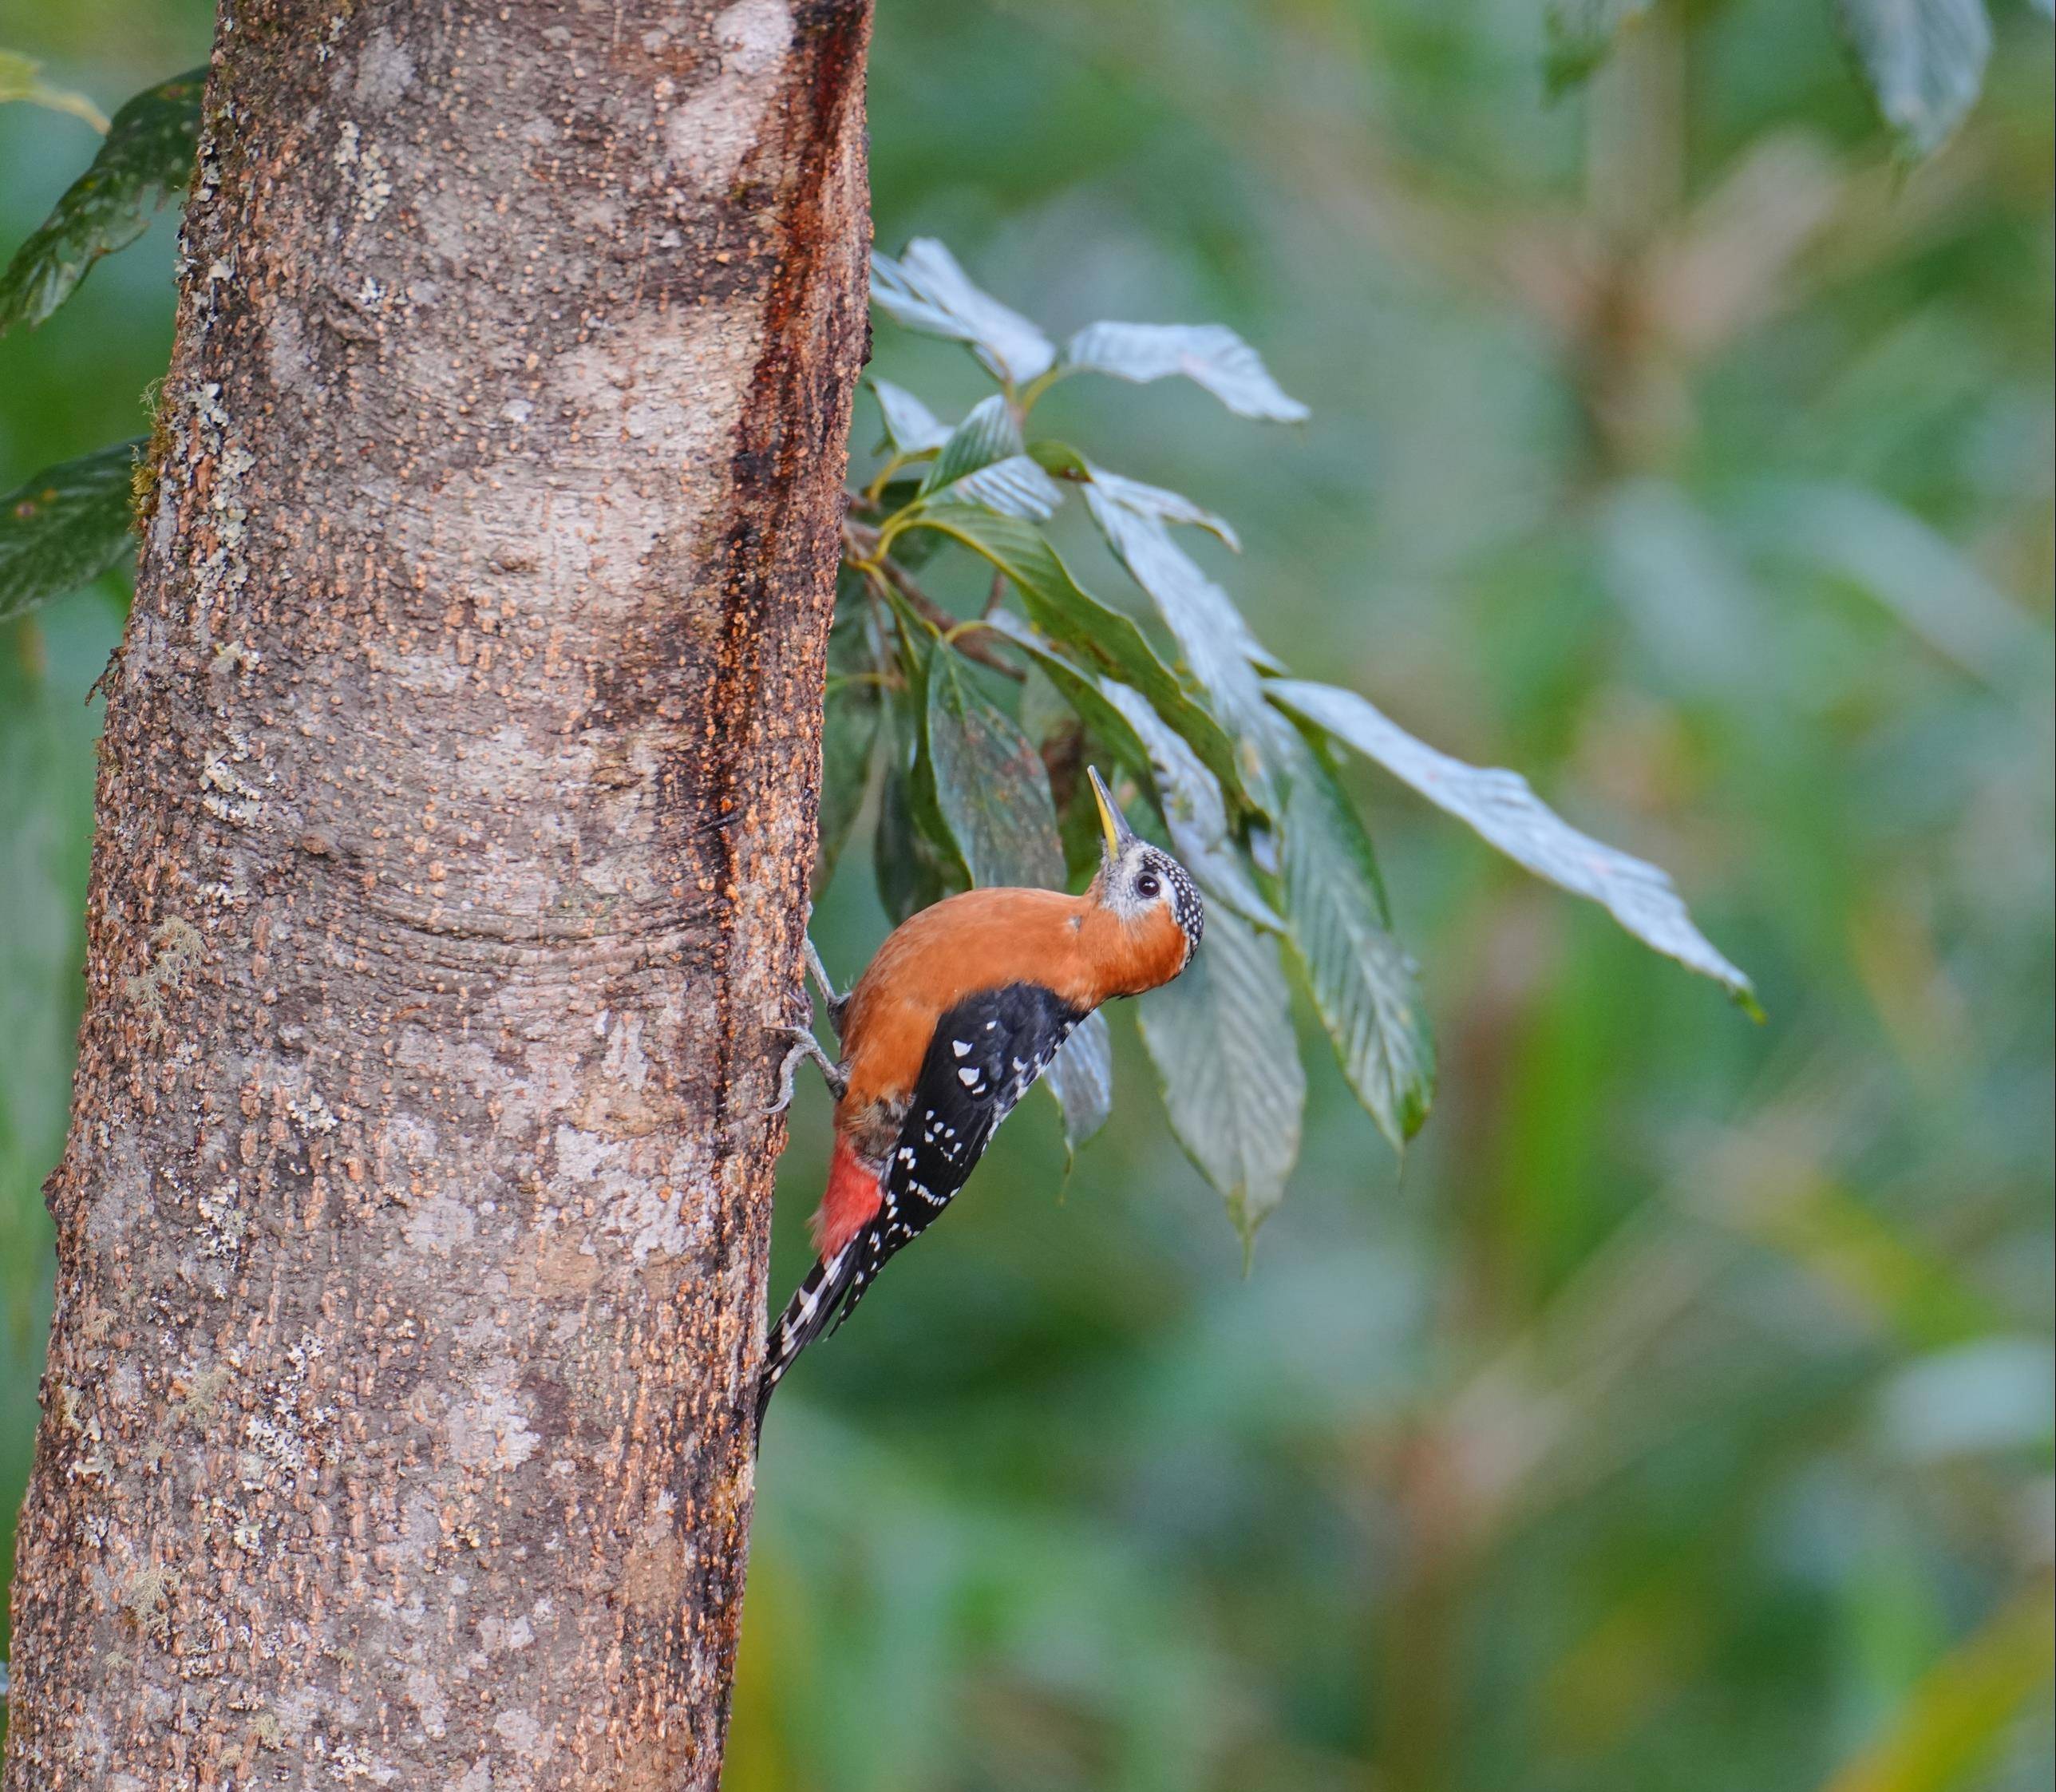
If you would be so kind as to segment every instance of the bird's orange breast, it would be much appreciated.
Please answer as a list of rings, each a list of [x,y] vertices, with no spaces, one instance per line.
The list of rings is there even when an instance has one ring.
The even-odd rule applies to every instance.
[[[844,1119],[903,1102],[912,1089],[940,1016],[967,997],[1018,982],[1042,987],[1083,1013],[1117,996],[1139,994],[1176,976],[1185,958],[1185,939],[1167,908],[1155,908],[1131,924],[1083,897],[1040,889],[985,888],[951,897],[911,917],[889,936],[852,991],[842,1025],[849,1083],[837,1112]]]

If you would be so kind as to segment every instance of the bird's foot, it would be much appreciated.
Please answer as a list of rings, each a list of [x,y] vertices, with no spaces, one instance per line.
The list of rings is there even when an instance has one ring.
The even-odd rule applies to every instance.
[[[797,1070],[802,1061],[810,1058],[819,1066],[831,1093],[840,1101],[847,1087],[847,1078],[840,1067],[824,1051],[809,1027],[777,1027],[769,1030],[791,1038],[793,1042],[781,1063],[778,1098],[765,1113],[769,1116],[783,1112],[793,1099]]]
[[[848,993],[838,994],[811,936],[812,902],[808,903],[803,920],[803,937],[806,965],[820,994],[828,1019],[840,1042],[842,1028],[842,1019],[848,1002]]]
[[[808,967],[820,993],[828,1020],[840,1041],[843,1015],[848,1006],[848,995],[837,993],[828,974],[809,933],[805,937],[805,953]]]

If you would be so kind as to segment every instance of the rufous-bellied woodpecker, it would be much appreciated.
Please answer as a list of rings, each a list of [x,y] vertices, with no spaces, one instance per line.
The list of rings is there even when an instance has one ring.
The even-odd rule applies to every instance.
[[[809,957],[842,1042],[841,1062],[830,1062],[809,1029],[788,1029],[797,1039],[782,1067],[778,1112],[789,1102],[799,1059],[814,1057],[836,1097],[834,1145],[827,1189],[812,1224],[818,1260],[769,1333],[759,1386],[757,1417],[801,1350],[853,1309],[884,1262],[927,1228],[964,1185],[994,1132],[1083,1019],[1109,999],[1141,994],[1175,979],[1188,964],[1203,932],[1200,897],[1190,876],[1169,855],[1133,834],[1095,770],[1089,772],[1105,841],[1101,867],[1082,896],[1037,888],[984,888],[951,896],[911,917],[891,934],[847,996],[836,998],[809,942]]]

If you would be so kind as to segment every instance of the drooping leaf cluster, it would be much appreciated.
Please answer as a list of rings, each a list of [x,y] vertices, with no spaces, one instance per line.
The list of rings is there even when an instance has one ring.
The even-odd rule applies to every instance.
[[[1034,434],[1035,405],[1055,381],[1088,371],[1141,382],[1184,376],[1245,417],[1282,422],[1304,417],[1243,339],[1225,327],[1095,322],[1058,347],[1037,326],[977,287],[939,242],[876,258],[872,298],[884,314],[913,330],[962,342],[998,388],[952,425],[901,386],[872,381],[883,435],[870,475],[851,493],[827,687],[820,863],[824,881],[841,858],[874,769],[882,784],[873,855],[881,897],[894,918],[971,885],[1083,884],[1097,860],[1087,762],[1111,771],[1135,826],[1166,844],[1196,876],[1208,909],[1204,946],[1185,976],[1141,1003],[1141,1032],[1176,1134],[1247,1238],[1281,1199],[1297,1154],[1306,1088],[1289,991],[1296,979],[1329,1035],[1347,1082],[1395,1148],[1419,1129],[1432,1102],[1435,1058],[1413,963],[1394,932],[1370,834],[1336,774],[1334,754],[1349,750],[1378,764],[1536,874],[1604,904],[1629,931],[1754,1005],[1748,980],[1698,933],[1663,873],[1570,829],[1513,773],[1468,766],[1416,740],[1354,691],[1291,678],[1181,540],[1204,533],[1234,549],[1231,525],[1189,498],[1104,468],[1074,445]],[[1050,1078],[1075,1145],[1105,1117],[1110,1068],[1105,1029],[1077,1034]],[[1085,588],[1043,530],[1073,494],[1133,585],[1129,609]],[[940,555],[967,556],[994,575],[982,603],[952,608],[934,595]]]

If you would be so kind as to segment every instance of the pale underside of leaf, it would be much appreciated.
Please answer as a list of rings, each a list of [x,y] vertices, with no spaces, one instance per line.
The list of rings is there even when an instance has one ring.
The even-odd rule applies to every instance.
[[[1107,321],[1089,325],[1071,338],[1063,353],[1064,370],[1095,371],[1143,384],[1175,375],[1185,377],[1206,390],[1236,414],[1259,420],[1299,421],[1309,415],[1307,407],[1286,394],[1268,373],[1256,350],[1233,330],[1222,325],[1160,325]]]
[[[1134,690],[1108,679],[1100,685],[1101,694],[1117,710],[1145,751],[1173,850],[1188,871],[1224,902],[1254,924],[1275,932],[1283,930],[1284,922],[1261,894],[1235,846],[1219,785],[1186,744]]]
[[[1274,701],[1378,764],[1536,875],[1605,906],[1627,930],[1653,948],[1719,983],[1748,1011],[1757,1011],[1750,980],[1700,934],[1667,875],[1656,867],[1615,849],[1572,828],[1541,803],[1524,779],[1511,771],[1472,766],[1429,746],[1402,730],[1357,693],[1311,682],[1278,681],[1267,687]]]
[[[1299,1152],[1306,1089],[1277,943],[1217,902],[1208,902],[1202,947],[1182,975],[1140,1002],[1141,1032],[1159,1079],[1173,1134],[1203,1175],[1222,1194],[1247,1248],[1261,1222],[1279,1205]]]
[[[1018,386],[1036,378],[1052,366],[1055,349],[1037,326],[974,285],[944,245],[932,239],[916,239],[896,259],[879,253],[872,256],[872,301],[907,328],[965,342],[994,375]]]
[[[0,500],[0,622],[5,622],[85,585],[135,552],[131,491],[132,462],[143,442],[123,442],[82,458],[44,469]]]
[[[1175,492],[1119,475],[1089,462],[1082,462],[1082,470],[1089,483],[1108,502],[1139,516],[1153,518],[1162,523],[1197,527],[1213,534],[1232,551],[1240,552],[1240,537],[1225,519]]]
[[[1991,25],[1983,0],[1839,0],[1838,9],[1844,30],[1886,122],[1914,155],[1929,155],[1951,136],[1975,103],[1982,88],[1992,44]]]
[[[1052,515],[1062,501],[1062,489],[1042,467],[1025,453],[1018,426],[1004,397],[994,394],[979,403],[944,441],[920,485],[920,496],[977,504],[1005,515],[1040,520]]]
[[[1113,1099],[1112,1035],[1104,1014],[1096,1011],[1077,1026],[1045,1071],[1044,1078],[1062,1114],[1067,1161],[1103,1127],[1110,1115]]]
[[[904,456],[936,452],[948,441],[952,432],[915,394],[890,382],[874,378],[870,383],[879,405],[888,441],[895,451]]]
[[[1194,679],[1227,726],[1246,746],[1244,763],[1262,786],[1265,746],[1277,722],[1265,702],[1253,659],[1262,652],[1230,597],[1174,544],[1160,518],[1129,507],[1096,483],[1084,489],[1088,508],[1110,548],[1153,602],[1175,639]],[[1269,795],[1259,789],[1259,802]]]

